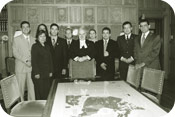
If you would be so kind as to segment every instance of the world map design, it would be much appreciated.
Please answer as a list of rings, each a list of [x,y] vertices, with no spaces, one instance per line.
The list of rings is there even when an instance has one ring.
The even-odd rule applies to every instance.
[[[70,117],[72,116],[79,117],[98,117],[103,115],[107,115],[103,117],[128,117],[132,110],[144,110],[144,108],[135,106],[134,104],[124,101],[120,98],[110,96],[106,97],[101,97],[85,96],[78,95],[78,96],[71,95],[67,95],[66,98],[66,112],[69,113]]]

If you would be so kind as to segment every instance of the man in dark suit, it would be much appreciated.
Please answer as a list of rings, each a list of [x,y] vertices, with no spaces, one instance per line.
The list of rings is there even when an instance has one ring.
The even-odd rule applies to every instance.
[[[79,39],[73,43],[72,44],[70,49],[70,53],[71,57],[74,61],[78,61],[81,62],[93,59],[94,57],[95,52],[94,51],[94,43],[86,39],[86,34],[87,34],[85,29],[84,28],[80,28],[78,33],[79,35]]]
[[[56,23],[52,23],[54,24],[51,24],[50,29],[50,35],[51,35],[47,42],[46,42],[50,47],[51,52],[53,61],[53,78],[55,78],[59,79],[60,82],[61,80],[62,75],[66,74],[67,60],[66,42],[66,40],[59,37],[58,38],[59,27]]]
[[[72,30],[71,28],[67,28],[65,31],[65,35],[66,43],[67,46],[66,47],[68,55],[67,58],[68,56],[67,60],[68,58],[68,62],[70,58],[70,48],[73,42],[74,44],[75,40],[73,39]]]
[[[120,77],[121,79],[126,81],[128,68],[129,64],[134,64],[134,40],[136,36],[135,34],[132,34],[132,26],[131,22],[130,22],[127,21],[123,23],[122,26],[124,34],[124,35],[118,37],[117,40],[118,47],[119,51],[119,67]]]
[[[111,34],[111,30],[107,27],[106,27],[102,29],[102,33],[103,39],[98,41],[95,43],[96,55],[96,59],[97,65],[96,63],[97,71],[97,75],[100,75],[103,81],[104,80],[112,80],[114,79],[115,69],[115,58],[117,54],[117,45],[115,41],[111,39],[110,38]]]
[[[71,28],[66,28],[65,33],[66,44],[67,58],[67,65],[65,77],[68,77],[69,75],[69,70],[68,65],[69,67],[69,61],[71,57],[70,54],[70,48],[73,42],[74,44],[75,40],[73,39],[72,30]]]
[[[135,40],[134,55],[136,63],[136,67],[140,67],[144,66],[150,68],[156,69],[160,69],[159,53],[160,51],[161,44],[161,40],[159,35],[156,35],[152,33],[149,31],[150,27],[149,21],[146,19],[144,19],[140,21],[139,25],[140,31],[141,29],[142,34],[138,36]]]

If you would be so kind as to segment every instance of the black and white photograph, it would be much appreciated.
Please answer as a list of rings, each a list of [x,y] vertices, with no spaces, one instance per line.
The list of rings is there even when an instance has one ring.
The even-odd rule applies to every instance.
[[[175,115],[175,14],[175,0],[4,0],[0,9],[0,117],[174,117]]]

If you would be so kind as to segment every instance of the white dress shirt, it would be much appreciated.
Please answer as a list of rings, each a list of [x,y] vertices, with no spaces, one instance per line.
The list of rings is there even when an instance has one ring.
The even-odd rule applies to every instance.
[[[30,43],[30,40],[29,35],[27,36],[23,34],[24,38]]]
[[[55,45],[57,41],[57,37],[51,37],[52,45]]]
[[[87,40],[80,40],[80,48],[81,50],[84,45],[84,48],[87,48],[86,41]]]
[[[142,33],[141,39],[142,37],[143,39],[143,35],[145,35],[145,40],[148,35],[150,31],[145,32],[147,33]]]
[[[131,33],[127,35],[125,33],[125,37],[126,41],[128,39],[130,39],[131,35]]]

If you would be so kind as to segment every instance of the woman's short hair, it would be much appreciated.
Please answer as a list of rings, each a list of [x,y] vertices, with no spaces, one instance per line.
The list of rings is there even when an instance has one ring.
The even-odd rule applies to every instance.
[[[37,42],[40,35],[45,34],[46,37],[46,31],[42,30],[41,31],[40,29],[36,35],[36,40]]]

